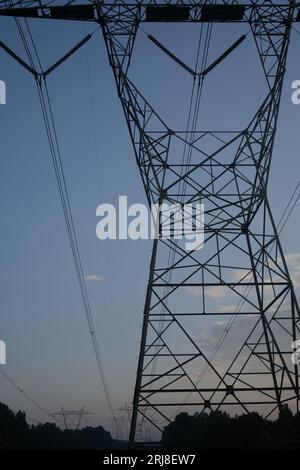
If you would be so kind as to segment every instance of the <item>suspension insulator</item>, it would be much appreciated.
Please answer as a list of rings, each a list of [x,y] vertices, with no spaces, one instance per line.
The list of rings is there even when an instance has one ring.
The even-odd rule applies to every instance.
[[[24,68],[35,76],[37,76],[37,72],[28,64],[13,51],[1,41],[0,42],[0,47],[5,51],[14,59]]]
[[[92,36],[93,35],[89,34],[85,37],[62,57],[50,67],[43,73],[44,77],[45,77],[58,67],[69,58],[78,50],[89,41]]]
[[[203,76],[207,75],[211,70],[212,70],[221,62],[247,38],[245,37],[247,36],[243,35],[230,47],[217,59],[211,64],[203,71],[199,74]]]
[[[195,76],[197,75],[195,71],[190,67],[186,64],[168,49],[162,44],[154,37],[152,35],[148,35],[149,40],[151,41],[160,49],[183,68],[187,71],[192,75]]]

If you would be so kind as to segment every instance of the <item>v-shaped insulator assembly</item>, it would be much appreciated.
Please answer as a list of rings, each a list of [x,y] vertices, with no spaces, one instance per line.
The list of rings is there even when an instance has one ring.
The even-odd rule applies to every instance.
[[[230,54],[247,38],[244,34],[228,48],[225,52],[220,55],[218,59],[211,63],[207,68],[200,72],[197,72],[190,67],[186,64],[159,41],[154,37],[152,35],[148,35],[148,37],[153,43],[173,60],[192,75],[194,76],[200,76],[204,77],[210,72],[219,64]]]
[[[11,49],[5,44],[0,40],[0,47],[6,52],[24,68],[36,77],[39,76],[43,76],[44,78],[68,59],[92,38],[92,34],[89,34],[86,36],[72,48],[63,56],[44,72],[40,74],[33,68],[28,64],[19,56]]]

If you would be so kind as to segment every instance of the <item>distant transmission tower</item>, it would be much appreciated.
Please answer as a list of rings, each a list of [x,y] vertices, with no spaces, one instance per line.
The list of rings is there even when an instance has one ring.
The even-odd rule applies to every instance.
[[[130,433],[130,426],[133,408],[126,403],[125,402],[124,406],[116,410],[117,422],[117,432],[116,439],[124,440],[128,440]],[[151,424],[148,420],[143,419],[139,420],[136,432],[137,436],[139,436],[139,440],[141,440],[144,442],[149,442],[153,441],[153,430]]]
[[[124,406],[116,410],[117,422],[117,428],[116,439],[124,440],[129,438],[129,434],[130,426],[132,411],[132,407],[130,406],[125,402]]]
[[[64,429],[80,429],[82,424],[83,419],[85,420],[85,424],[87,424],[90,418],[93,414],[93,413],[86,410],[85,411],[83,406],[79,411],[75,410],[66,410],[62,407],[61,406],[61,410],[54,413],[53,414],[54,417],[62,418],[63,419]]]
[[[287,403],[294,411],[299,407],[299,367],[291,361],[291,345],[299,336],[299,308],[268,200],[267,187],[292,24],[300,19],[300,4],[286,1],[279,4],[263,0],[241,4],[234,0],[202,1],[110,1],[81,4],[44,7],[33,1],[28,8],[9,9],[1,7],[1,14],[44,18],[91,21],[100,22],[121,102],[134,148],[136,158],[149,204],[166,202],[177,204],[201,202],[205,208],[205,243],[202,250],[188,251],[180,240],[162,238],[154,240],[144,313],[141,343],[133,405],[130,439],[131,447],[138,444],[138,420],[147,420],[159,436],[179,409],[201,413],[225,410],[238,414],[256,411],[267,418],[283,412]],[[198,130],[195,122],[179,131],[171,129],[162,119],[128,77],[131,56],[141,22],[179,22],[203,24],[210,35],[212,22],[246,24],[255,43],[268,90],[261,104],[246,127],[239,130]],[[215,339],[215,348],[209,353],[196,336],[218,317],[233,319],[228,327],[234,334],[233,338],[240,345],[232,344],[231,357],[221,361],[216,359],[220,343]],[[237,47],[246,39],[244,35],[214,61],[196,72],[150,34],[149,39],[166,55],[192,76],[201,91],[204,79]],[[230,295],[230,301],[239,306],[222,309],[211,302],[212,292],[220,298]],[[236,318],[241,319],[248,329],[246,340],[241,330]],[[191,303],[189,292],[196,292],[198,301]],[[232,110],[225,109],[224,121]],[[207,50],[202,50],[203,60]]]

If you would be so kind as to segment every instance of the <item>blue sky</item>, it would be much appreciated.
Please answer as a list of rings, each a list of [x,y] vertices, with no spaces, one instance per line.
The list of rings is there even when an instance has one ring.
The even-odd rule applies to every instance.
[[[0,107],[1,138],[0,204],[2,227],[0,285],[1,295],[0,336],[7,344],[7,364],[4,368],[30,395],[52,413],[61,407],[78,409],[84,405],[95,413],[92,424],[100,423],[113,430],[98,375],[70,250],[34,81],[31,75],[0,50],[1,78],[7,85],[7,104]],[[134,382],[151,246],[151,241],[101,241],[96,238],[96,207],[102,202],[115,203],[120,195],[128,195],[129,203],[146,202],[128,133],[101,35],[97,32],[88,44],[49,77],[49,86],[83,263],[104,365],[114,408],[118,408],[131,401]],[[216,128],[242,128],[251,117],[263,95],[263,78],[250,36],[248,41],[233,53],[208,80],[199,127],[203,129]],[[129,76],[171,127],[181,128],[186,119],[191,86],[191,78],[156,48],[141,31],[138,37]],[[293,31],[269,187],[269,196],[277,221],[299,179],[299,139],[300,107],[291,104],[291,82],[300,78],[299,54],[300,36]],[[30,24],[44,67],[49,66],[89,32],[95,30],[95,25],[31,20]],[[198,25],[146,25],[142,28],[153,34],[187,63],[194,64],[199,31]],[[244,26],[224,25],[215,27],[210,56],[211,62],[248,29]],[[295,256],[299,251],[299,206],[297,206],[282,236],[285,252],[289,254],[295,276],[299,275]],[[0,376],[1,400],[14,409],[23,408],[34,420],[45,420],[44,416]],[[1,40],[25,58],[25,54],[13,20],[1,17]]]

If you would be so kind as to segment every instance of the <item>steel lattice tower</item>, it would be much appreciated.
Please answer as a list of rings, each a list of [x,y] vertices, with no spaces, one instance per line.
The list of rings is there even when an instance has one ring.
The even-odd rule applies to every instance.
[[[66,410],[62,407],[61,406],[61,410],[56,412],[51,415],[55,417],[60,417],[63,419],[64,429],[69,429],[70,427],[74,427],[74,429],[81,429],[82,421],[84,417],[87,425],[89,419],[93,414],[93,413],[86,410],[85,411],[83,406],[79,411],[75,410]]]
[[[201,251],[188,251],[176,240],[154,239],[144,312],[142,334],[133,406],[130,445],[137,444],[136,430],[138,419],[147,420],[161,432],[178,408],[196,410],[200,413],[232,408],[236,413],[248,413],[255,409],[266,417],[283,410],[284,403],[298,411],[299,395],[299,368],[291,362],[291,345],[299,336],[299,308],[268,200],[267,187],[292,24],[300,19],[299,4],[288,2],[277,4],[267,1],[240,4],[235,1],[201,2],[176,1],[145,1],[89,3],[85,6],[69,6],[44,9],[37,5],[28,16],[95,21],[100,23],[134,149],[136,160],[149,203],[189,203],[201,200],[205,208],[205,245]],[[269,91],[246,128],[236,131],[195,131],[186,138],[186,129],[171,130],[128,77],[131,57],[139,25],[144,21],[225,22],[244,22],[250,25]],[[204,351],[194,335],[195,328],[201,328],[201,323],[217,315],[234,315],[247,321],[249,333],[245,341],[241,337],[240,346],[223,369]],[[219,289],[224,297],[228,293],[236,299],[240,309],[226,312],[210,309],[209,296],[211,289]],[[182,310],[180,301],[187,289],[197,289],[201,292],[196,312],[187,305]],[[187,147],[191,155],[188,165],[179,161],[176,148],[183,145]],[[198,380],[195,373],[204,370],[208,371],[205,380]],[[13,14],[13,10],[1,10],[2,14]],[[25,8],[17,14],[26,16]]]
[[[136,33],[140,9],[127,9],[118,16],[118,21],[103,22],[103,30],[121,101],[129,128],[142,178],[149,202],[158,203],[165,201],[187,203],[201,199],[205,209],[205,226],[207,251],[189,252],[171,240],[160,239],[154,241],[144,314],[144,319],[135,392],[130,442],[135,442],[136,422],[139,414],[157,426],[161,419],[169,421],[168,407],[180,407],[187,393],[192,397],[189,403],[200,412],[238,405],[241,412],[247,412],[250,404],[265,405],[266,415],[275,409],[282,410],[282,403],[299,402],[298,369],[292,367],[290,347],[299,330],[299,309],[267,198],[267,184],[274,141],[292,21],[295,13],[293,7],[278,8],[268,3],[262,6],[244,11],[244,17],[250,23],[269,89],[267,96],[246,129],[236,133],[223,132],[217,146],[208,151],[202,151],[202,140],[208,133],[199,131],[184,143],[193,149],[193,156],[189,166],[178,164],[174,143],[182,141],[182,133],[170,130],[126,75]],[[195,315],[200,325],[204,315],[215,315],[221,312],[206,310],[207,290],[212,287],[232,291],[245,302],[238,314],[256,316],[248,337],[225,372],[221,373],[204,353],[193,337]],[[175,301],[185,287],[203,288],[202,301],[197,312],[179,312]],[[191,373],[192,366],[200,371],[205,367],[209,367],[210,377],[209,384],[195,381]],[[243,258],[240,277],[233,283],[231,275],[236,257]],[[167,263],[166,251],[170,247],[174,252],[171,263]],[[199,14],[199,8],[189,10],[191,20]],[[255,294],[248,298],[244,291],[252,287]],[[211,141],[218,141],[218,133],[210,132]]]

